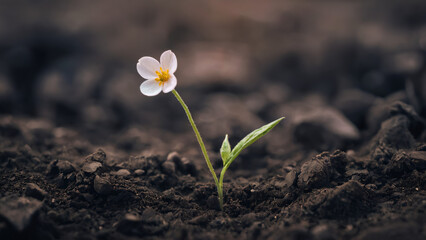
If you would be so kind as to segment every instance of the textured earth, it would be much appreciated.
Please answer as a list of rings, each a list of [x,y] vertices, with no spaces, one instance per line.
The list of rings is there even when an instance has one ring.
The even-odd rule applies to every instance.
[[[390,1],[384,6],[378,0],[367,3],[306,2],[301,4],[269,0],[260,6],[257,1],[205,2],[186,0],[179,4],[162,1],[119,4],[115,1],[59,3],[15,3],[0,9],[0,81],[0,239],[306,239],[319,240],[342,239],[426,239],[426,34],[426,4],[422,1]],[[215,187],[185,114],[172,94],[162,94],[151,98],[141,95],[138,88],[143,79],[138,76],[134,66],[139,57],[150,54],[157,59],[163,51],[171,47],[179,61],[177,89],[191,110],[218,174],[222,166],[219,149],[226,133],[232,146],[251,131],[282,116],[287,117],[262,139],[243,151],[227,172],[224,183],[224,210],[220,211]]]

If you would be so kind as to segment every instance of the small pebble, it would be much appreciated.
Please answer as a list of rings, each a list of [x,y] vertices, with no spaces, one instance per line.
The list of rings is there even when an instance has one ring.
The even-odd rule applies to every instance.
[[[113,188],[109,181],[104,178],[100,177],[97,175],[94,180],[94,190],[99,194],[103,195],[107,195],[111,193]]]
[[[180,157],[178,153],[176,152],[173,152],[169,153],[167,157],[167,161],[174,161],[172,162],[180,161]]]
[[[96,170],[102,166],[102,163],[98,162],[91,162],[84,164],[82,170],[87,173],[92,173],[96,172]]]
[[[73,172],[75,169],[73,165],[69,161],[63,160],[61,160],[57,162],[56,165],[58,168],[60,173],[68,174],[69,173]]]
[[[128,172],[130,171],[126,169],[121,169],[116,172],[114,174],[118,176],[124,176],[122,177],[128,176],[132,173]]]
[[[106,160],[106,154],[102,149],[98,149],[97,151],[91,154],[86,157],[86,161],[94,161],[102,163]]]

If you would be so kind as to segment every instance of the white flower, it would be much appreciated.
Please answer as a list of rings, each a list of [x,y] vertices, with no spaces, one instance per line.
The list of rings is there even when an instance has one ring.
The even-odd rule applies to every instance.
[[[153,58],[147,56],[140,58],[136,66],[138,72],[141,76],[147,80],[143,82],[140,86],[140,90],[144,95],[149,96],[154,96],[158,94],[162,91],[165,93],[172,91],[177,85],[177,80],[174,74],[177,68],[177,59],[174,53],[170,50],[163,52],[160,58],[160,62]]]

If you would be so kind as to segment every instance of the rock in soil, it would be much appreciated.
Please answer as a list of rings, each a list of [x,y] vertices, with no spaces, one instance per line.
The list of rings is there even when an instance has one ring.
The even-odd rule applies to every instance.
[[[125,177],[129,176],[131,174],[129,170],[125,169],[121,169],[115,172],[112,173],[115,175]]]
[[[57,161],[53,161],[49,164],[47,172],[49,174],[47,175],[56,176],[61,173],[66,174],[70,173],[75,171],[75,168],[71,162],[64,160],[61,160]]]
[[[144,174],[145,172],[145,171],[141,169],[137,169],[134,171],[135,175],[140,176]]]
[[[102,168],[102,163],[98,162],[88,162],[83,165],[82,169],[85,173],[89,173],[90,174],[95,173],[101,166]]]
[[[94,190],[99,194],[104,195],[108,195],[112,192],[113,188],[110,182],[104,178],[100,177],[97,175],[94,180],[93,187],[94,185]]]
[[[89,155],[84,159],[89,162],[94,161],[102,163],[106,160],[106,154],[102,149],[98,149],[97,151]]]

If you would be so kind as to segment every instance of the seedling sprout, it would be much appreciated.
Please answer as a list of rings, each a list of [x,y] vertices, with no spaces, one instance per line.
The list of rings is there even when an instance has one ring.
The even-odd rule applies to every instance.
[[[208,154],[201,136],[193,119],[189,109],[175,88],[177,84],[177,80],[174,74],[177,69],[177,59],[174,53],[170,50],[163,52],[160,58],[160,62],[153,58],[147,56],[140,58],[136,66],[139,74],[147,80],[142,83],[139,90],[146,96],[153,96],[157,95],[162,91],[165,93],[172,92],[183,108],[193,129],[207,165],[214,179],[217,189],[220,207],[223,211],[223,182],[226,171],[241,152],[243,150],[252,144],[271,130],[284,118],[282,117],[253,131],[245,137],[232,148],[229,142],[227,133],[221,147],[220,152],[223,163],[223,167],[220,174],[219,179],[216,174],[209,158]]]

